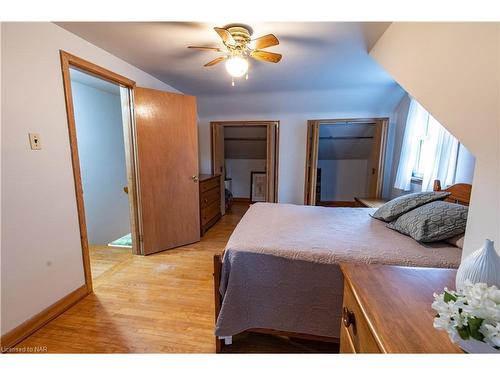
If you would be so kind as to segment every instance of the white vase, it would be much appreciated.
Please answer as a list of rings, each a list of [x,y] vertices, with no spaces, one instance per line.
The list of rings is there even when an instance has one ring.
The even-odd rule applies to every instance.
[[[464,340],[460,338],[458,334],[453,334],[452,341],[456,344],[463,350],[468,353],[475,354],[485,353],[496,354],[500,354],[500,351],[496,349],[488,344],[484,342],[473,339]]]
[[[461,291],[466,280],[468,280],[473,283],[485,283],[489,286],[495,285],[500,288],[500,257],[494,247],[494,242],[490,240],[486,239],[483,247],[474,252],[464,259],[458,269],[456,277],[456,290]]]

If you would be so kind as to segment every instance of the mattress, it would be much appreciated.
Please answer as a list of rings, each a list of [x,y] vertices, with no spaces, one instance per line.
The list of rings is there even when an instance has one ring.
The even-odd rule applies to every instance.
[[[457,268],[461,258],[461,249],[444,243],[437,243],[425,246],[406,236],[387,228],[385,223],[369,216],[375,209],[367,208],[338,208],[303,206],[287,204],[258,203],[252,205],[236,227],[227,244],[224,253],[220,289],[222,303],[215,330],[216,336],[231,336],[249,329],[262,328],[329,337],[339,337],[343,287],[343,278],[338,264],[342,262],[369,263],[423,267]]]

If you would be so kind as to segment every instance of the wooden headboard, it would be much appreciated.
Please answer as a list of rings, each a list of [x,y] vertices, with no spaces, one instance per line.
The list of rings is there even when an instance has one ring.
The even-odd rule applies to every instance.
[[[472,185],[464,183],[460,183],[452,185],[444,189],[442,189],[440,180],[435,180],[433,188],[434,191],[444,191],[449,192],[452,194],[446,198],[445,201],[456,203],[469,206],[470,201],[471,191]]]

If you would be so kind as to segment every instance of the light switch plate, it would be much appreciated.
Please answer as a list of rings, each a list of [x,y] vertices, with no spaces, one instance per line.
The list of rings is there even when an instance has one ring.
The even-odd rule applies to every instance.
[[[31,150],[39,150],[43,149],[41,147],[40,135],[37,133],[29,133],[29,138],[30,142]]]

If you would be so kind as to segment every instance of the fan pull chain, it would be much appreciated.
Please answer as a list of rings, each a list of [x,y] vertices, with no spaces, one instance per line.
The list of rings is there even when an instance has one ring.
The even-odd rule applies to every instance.
[[[234,88],[235,85],[234,78],[232,78],[232,85]]]

